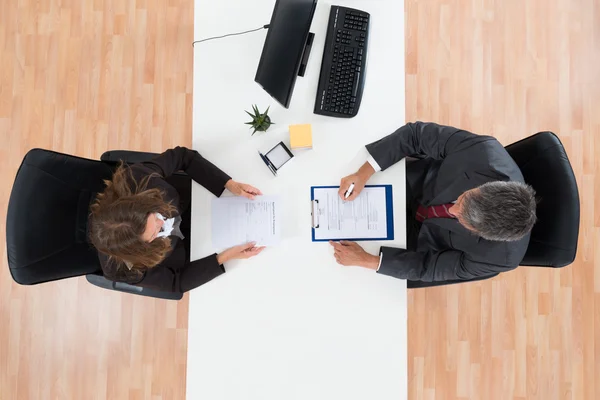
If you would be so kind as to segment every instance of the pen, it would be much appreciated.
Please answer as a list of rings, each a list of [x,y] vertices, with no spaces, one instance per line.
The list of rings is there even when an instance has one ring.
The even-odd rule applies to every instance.
[[[265,156],[259,151],[258,153],[262,159],[263,161],[268,167],[275,176],[277,176],[276,170],[274,168],[269,162]]]
[[[353,182],[349,187],[345,194],[345,197],[344,198],[346,199],[351,195],[355,185]]]

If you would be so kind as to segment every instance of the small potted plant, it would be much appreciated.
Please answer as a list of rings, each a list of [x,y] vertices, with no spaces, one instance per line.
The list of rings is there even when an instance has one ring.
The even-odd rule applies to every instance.
[[[250,125],[253,130],[252,135],[254,135],[257,131],[262,132],[266,132],[273,123],[269,117],[268,113],[270,106],[264,113],[260,113],[256,105],[252,106],[254,114],[247,111],[245,111],[253,120],[244,124]]]

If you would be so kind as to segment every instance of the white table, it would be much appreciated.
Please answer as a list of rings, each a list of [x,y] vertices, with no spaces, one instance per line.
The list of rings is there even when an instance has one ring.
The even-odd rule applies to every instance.
[[[220,400],[311,400],[358,399],[399,400],[407,397],[407,315],[405,282],[357,267],[342,267],[336,264],[329,243],[311,243],[310,185],[339,185],[340,178],[356,170],[366,159],[365,145],[393,131],[404,123],[404,21],[403,2],[396,0],[339,0],[336,4],[362,9],[371,13],[371,30],[365,90],[359,115],[351,119],[339,119],[314,115],[313,110],[330,5],[321,0],[318,5],[311,30],[316,36],[305,77],[298,77],[289,110],[280,106],[253,80],[267,31],[197,44],[194,53],[193,147],[237,180],[255,185],[266,194],[279,194],[283,198],[285,213],[282,245],[268,249],[255,259],[226,264],[226,274],[191,292],[189,314],[187,399]],[[275,0],[195,0],[195,39],[245,30],[269,23]],[[280,141],[289,143],[287,126],[296,123],[312,123],[314,149],[296,152],[295,158],[274,177],[258,156],[257,150],[267,150]],[[192,259],[212,254],[210,210],[212,195],[198,185],[193,187]],[[370,183],[394,183],[395,240],[385,244],[405,247],[405,170],[402,162],[383,173],[376,174]],[[256,103],[262,111],[268,106],[275,125],[266,133],[258,133],[252,138],[245,122],[250,118],[243,112]],[[375,254],[381,243],[365,242],[365,248]]]

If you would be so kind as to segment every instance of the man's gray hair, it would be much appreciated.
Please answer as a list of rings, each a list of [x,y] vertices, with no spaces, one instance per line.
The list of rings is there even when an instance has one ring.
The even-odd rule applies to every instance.
[[[515,241],[520,239],[530,232],[536,221],[536,201],[534,188],[521,182],[503,181],[487,182],[472,191],[466,193],[462,200],[461,219],[479,234],[483,239],[495,241]]]

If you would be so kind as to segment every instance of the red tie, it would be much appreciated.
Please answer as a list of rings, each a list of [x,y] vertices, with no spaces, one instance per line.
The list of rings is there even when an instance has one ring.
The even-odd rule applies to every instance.
[[[431,218],[454,218],[454,216],[448,212],[449,208],[455,204],[451,203],[448,203],[446,204],[429,206],[425,207],[420,204],[418,208],[415,217],[417,221],[422,222],[426,219]]]

